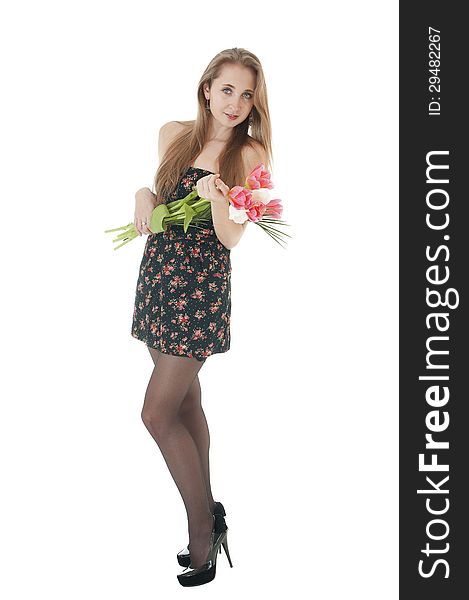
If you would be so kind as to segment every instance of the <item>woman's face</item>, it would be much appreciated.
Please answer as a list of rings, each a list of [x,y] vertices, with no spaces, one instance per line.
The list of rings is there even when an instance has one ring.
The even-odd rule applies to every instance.
[[[245,120],[248,116],[254,103],[253,99],[256,82],[256,77],[255,72],[251,69],[238,64],[224,64],[219,77],[213,80],[211,90],[207,85],[204,89],[205,97],[209,99],[211,112],[214,118],[221,124],[226,127],[235,127]],[[229,118],[229,115],[236,115],[236,118]]]

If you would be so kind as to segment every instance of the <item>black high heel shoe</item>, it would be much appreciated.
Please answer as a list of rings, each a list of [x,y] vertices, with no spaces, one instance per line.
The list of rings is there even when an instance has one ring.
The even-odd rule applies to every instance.
[[[227,534],[227,529],[220,532],[216,532],[216,516],[212,514],[213,518],[213,524],[210,541],[210,548],[205,562],[201,567],[193,568],[189,565],[184,571],[177,576],[181,585],[187,587],[201,585],[210,582],[215,578],[216,570],[216,563],[218,551],[221,553],[221,547],[223,546],[231,568],[233,566],[231,560],[228,549]]]
[[[213,514],[215,517],[215,527],[216,531],[220,533],[228,529],[224,517],[226,514],[225,510],[221,502],[214,502]],[[190,552],[188,546],[187,546],[177,554],[177,558],[178,562],[181,566],[188,567],[190,564]],[[221,546],[218,551],[221,553]]]

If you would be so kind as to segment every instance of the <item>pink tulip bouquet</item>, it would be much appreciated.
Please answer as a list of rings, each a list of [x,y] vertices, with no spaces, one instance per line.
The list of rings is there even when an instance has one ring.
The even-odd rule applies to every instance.
[[[274,226],[279,225],[289,226],[286,222],[280,219],[283,209],[280,199],[269,199],[269,190],[273,188],[273,184],[270,179],[270,174],[262,163],[257,165],[246,179],[244,186],[235,186],[229,190],[227,196],[229,200],[229,218],[238,224],[242,224],[248,220],[259,226],[277,242],[282,245],[290,235]],[[211,209],[211,201],[198,196],[195,185],[191,192],[182,199],[159,205],[153,210],[149,227],[152,233],[159,233],[166,230],[168,224],[183,225],[185,233],[189,226],[200,228],[210,223]],[[104,231],[105,233],[122,231],[112,242],[123,242],[114,248],[116,250],[139,235],[133,222],[125,226]]]
[[[250,175],[246,178],[245,186],[235,186],[228,191],[228,196],[230,204],[229,209],[229,218],[235,222],[241,224],[248,220],[258,225],[276,241],[281,244],[284,240],[284,236],[291,237],[285,232],[278,229],[274,224],[289,225],[280,219],[283,211],[283,207],[279,199],[270,199],[269,190],[274,187],[270,179],[270,173],[265,168],[264,164],[261,163],[254,168]]]

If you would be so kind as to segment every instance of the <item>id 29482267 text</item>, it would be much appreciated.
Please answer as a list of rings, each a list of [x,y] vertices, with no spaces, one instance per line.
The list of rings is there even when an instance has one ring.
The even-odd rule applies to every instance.
[[[428,105],[428,114],[431,116],[439,116],[441,113],[441,80],[440,76],[441,64],[440,52],[441,44],[441,31],[429,26],[428,35],[428,73],[428,87],[430,98]]]

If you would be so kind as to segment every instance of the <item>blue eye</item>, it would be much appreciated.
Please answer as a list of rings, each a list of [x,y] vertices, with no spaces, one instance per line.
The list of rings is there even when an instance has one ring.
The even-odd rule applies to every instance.
[[[252,98],[252,94],[250,92],[246,92],[244,93],[248,95],[248,99],[251,99]],[[223,88],[222,91],[227,91],[231,92],[231,89],[229,88]]]

